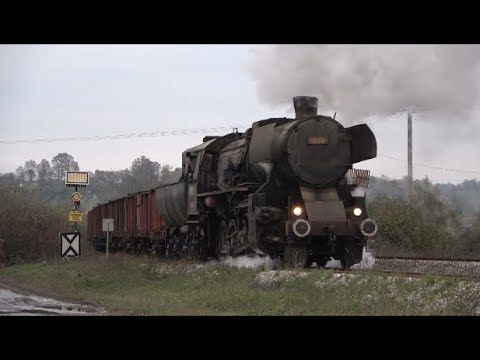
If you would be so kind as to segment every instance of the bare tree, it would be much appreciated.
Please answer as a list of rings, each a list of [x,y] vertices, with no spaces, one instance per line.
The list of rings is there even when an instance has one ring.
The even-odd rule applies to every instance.
[[[37,175],[37,165],[35,161],[34,160],[30,160],[25,162],[25,166],[24,167],[26,175],[26,180],[30,183],[31,183],[36,179]]]
[[[16,168],[16,174],[20,182],[22,183],[26,181],[26,173],[24,167],[20,166]]]
[[[40,184],[43,184],[47,182],[51,179],[53,175],[53,171],[48,160],[42,159],[42,161],[38,164],[37,168],[38,180]]]
[[[152,162],[148,157],[142,156],[134,160],[131,167],[131,174],[134,180],[136,191],[145,190],[159,185],[160,181],[160,173],[161,165],[157,162]]]
[[[78,171],[79,169],[78,163],[74,160],[73,156],[66,153],[60,153],[52,159],[52,167],[56,180],[61,181],[64,179],[64,176],[67,171]]]

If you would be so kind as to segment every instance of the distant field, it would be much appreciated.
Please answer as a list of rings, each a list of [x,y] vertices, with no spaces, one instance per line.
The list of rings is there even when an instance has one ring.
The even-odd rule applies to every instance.
[[[112,254],[107,263],[103,254],[89,254],[79,259],[65,261],[59,260],[53,263],[18,265],[0,269],[0,281],[12,282],[45,295],[60,297],[67,300],[87,302],[102,307],[115,314],[144,315],[443,315],[480,315],[479,282],[452,278],[441,278],[432,276],[416,277],[375,273],[339,273],[332,270],[295,270],[265,271],[261,269],[238,269],[219,263],[195,263],[160,260],[150,257],[137,257],[121,254]]]

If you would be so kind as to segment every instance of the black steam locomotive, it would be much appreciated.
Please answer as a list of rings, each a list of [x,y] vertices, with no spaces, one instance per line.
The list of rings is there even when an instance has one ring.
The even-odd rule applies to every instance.
[[[353,164],[376,157],[377,149],[375,136],[366,124],[345,128],[332,117],[317,115],[317,98],[300,96],[294,98],[295,118],[274,118],[258,121],[244,133],[234,132],[225,136],[206,136],[202,144],[184,151],[182,155],[183,174],[178,182],[156,188],[155,193],[157,209],[166,226],[156,244],[161,252],[172,252],[172,244],[183,244],[179,248],[191,248],[203,256],[223,256],[256,253],[310,266],[314,263],[323,267],[331,258],[339,260],[345,268],[361,261],[367,238],[376,234],[377,227],[374,221],[368,218],[363,187],[368,186],[369,171],[352,169]]]

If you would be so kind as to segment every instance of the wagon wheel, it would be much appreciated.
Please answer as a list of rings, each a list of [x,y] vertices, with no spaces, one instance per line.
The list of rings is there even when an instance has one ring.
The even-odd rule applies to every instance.
[[[233,219],[231,219],[228,225],[228,228],[227,237],[232,248],[238,246],[237,242],[238,240],[238,236],[237,238],[238,231],[236,221]]]
[[[305,260],[303,267],[306,268],[310,268],[313,263],[313,260],[311,256],[307,256],[307,258]]]
[[[208,254],[207,250],[208,248],[207,243],[207,239],[203,230],[200,226],[197,226],[196,231],[196,242],[194,248],[194,257],[197,257],[204,261],[208,260]]]
[[[344,245],[345,247],[343,257],[341,257],[341,265],[343,270],[349,270],[351,266],[355,264],[355,259],[353,251],[353,238],[349,237],[349,238],[345,239],[345,243]]]
[[[238,239],[239,245],[243,245],[247,243],[248,243],[248,224],[246,216],[243,216],[240,222],[239,231],[237,237],[238,235]]]
[[[168,259],[172,258],[173,250],[173,245],[172,240],[171,238],[166,240],[165,253],[165,257]]]
[[[318,268],[324,268],[326,265],[329,259],[327,258],[320,258],[322,259],[317,259],[316,264]]]
[[[345,270],[349,270],[352,265],[354,264],[354,260],[351,254],[347,252],[346,252],[342,259],[340,260],[342,269]]]
[[[342,270],[349,270],[351,265],[348,264],[345,260],[346,259],[341,259],[341,266]]]

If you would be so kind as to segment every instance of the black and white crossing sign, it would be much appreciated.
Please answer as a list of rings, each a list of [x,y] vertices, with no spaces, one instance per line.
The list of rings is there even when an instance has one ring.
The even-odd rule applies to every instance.
[[[70,233],[60,233],[61,243],[61,257],[76,257],[80,255],[80,232],[74,232]]]

